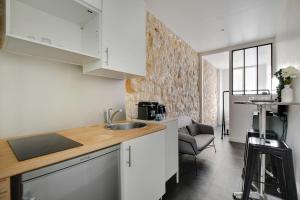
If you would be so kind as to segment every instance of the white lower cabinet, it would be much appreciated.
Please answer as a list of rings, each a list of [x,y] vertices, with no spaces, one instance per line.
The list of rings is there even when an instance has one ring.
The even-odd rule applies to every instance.
[[[170,120],[166,120],[161,122],[167,126],[166,130],[165,139],[165,154],[166,158],[165,163],[165,170],[166,168],[165,175],[165,181],[168,181],[175,173],[176,175],[176,180],[178,184],[179,182],[179,167],[178,154],[179,156],[178,149],[178,121],[177,119],[174,119]]]
[[[150,123],[148,122],[162,124],[166,125],[165,134],[165,148],[165,182],[166,182],[172,177],[176,174],[176,180],[178,184],[179,182],[179,161],[178,142],[178,119],[176,118],[168,118],[161,121],[154,121],[140,120],[136,119],[135,121],[138,121],[148,123]]]
[[[154,133],[150,134],[130,140],[122,143],[120,152],[121,154],[121,200],[156,200],[160,199],[165,192],[165,140],[165,131],[161,131]]]

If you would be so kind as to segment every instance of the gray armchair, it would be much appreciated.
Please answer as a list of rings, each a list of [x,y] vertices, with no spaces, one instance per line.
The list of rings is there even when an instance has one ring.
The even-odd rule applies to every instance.
[[[185,154],[194,156],[194,161],[196,168],[196,176],[197,174],[197,155],[205,149],[210,148],[208,147],[213,147],[216,153],[216,149],[214,141],[214,131],[213,127],[206,125],[201,124],[194,121],[187,117],[180,117],[179,120],[179,127],[180,127],[178,131],[179,147],[179,153],[181,154]]]

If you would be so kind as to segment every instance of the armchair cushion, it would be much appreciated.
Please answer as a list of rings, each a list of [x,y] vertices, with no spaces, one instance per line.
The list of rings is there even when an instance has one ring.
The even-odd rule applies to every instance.
[[[201,134],[197,135],[194,137],[196,141],[197,146],[197,150],[200,151],[201,151],[207,147],[214,139],[214,136],[210,134]]]
[[[193,124],[195,123],[188,125],[187,128],[188,130],[190,135],[195,136],[199,134],[200,134],[200,126],[199,128],[198,124]]]
[[[183,128],[179,128],[178,131],[179,134],[185,134],[189,135],[189,132],[187,128],[185,127],[181,127]]]
[[[193,120],[193,124],[197,125],[198,127],[198,131],[199,131],[197,135],[200,134],[209,134],[214,135],[214,130],[212,126],[201,124]]]

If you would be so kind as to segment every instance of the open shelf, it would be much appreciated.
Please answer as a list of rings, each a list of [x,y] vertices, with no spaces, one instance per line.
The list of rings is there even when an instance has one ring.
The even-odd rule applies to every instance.
[[[4,48],[10,52],[46,58],[52,60],[73,64],[82,65],[100,59],[100,20],[101,12],[95,9],[86,6],[78,0],[6,0],[6,38]]]
[[[56,45],[45,44],[41,42],[31,40],[27,38],[22,37],[15,35],[10,34],[6,36],[6,50],[13,53],[16,53],[16,48],[18,54],[30,56],[34,56],[64,63],[79,65],[83,65],[85,63],[89,63],[100,59],[98,55],[91,55],[87,54],[77,51],[59,47],[54,46]]]
[[[23,3],[31,7],[49,14],[73,23],[82,25],[83,26],[86,24],[99,14],[99,11],[94,9],[91,7],[88,8],[79,1],[73,0],[20,0],[16,0]]]

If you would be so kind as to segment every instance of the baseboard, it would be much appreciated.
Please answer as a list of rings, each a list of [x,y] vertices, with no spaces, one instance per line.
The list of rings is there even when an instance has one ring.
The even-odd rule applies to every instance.
[[[245,143],[245,141],[243,139],[239,138],[237,138],[229,137],[229,141],[231,142],[240,143]]]

